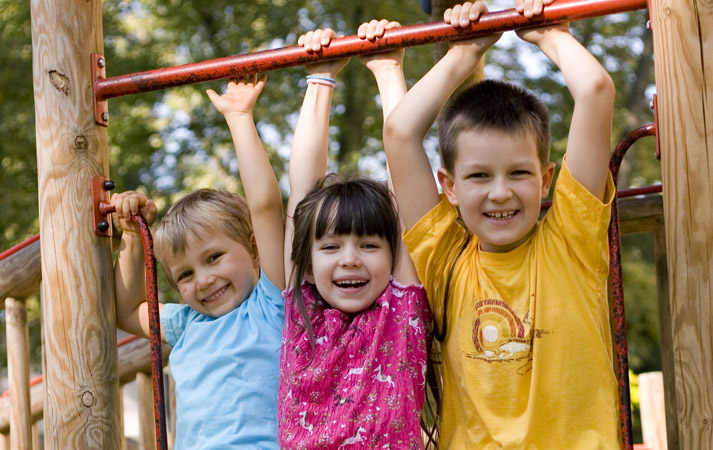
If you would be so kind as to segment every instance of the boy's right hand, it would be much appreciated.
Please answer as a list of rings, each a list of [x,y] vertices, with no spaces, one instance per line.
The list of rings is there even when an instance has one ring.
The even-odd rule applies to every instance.
[[[298,38],[298,46],[303,47],[309,53],[316,53],[321,51],[322,47],[327,47],[336,36],[336,32],[329,28],[310,31]],[[313,75],[322,76],[334,79],[341,70],[348,62],[350,58],[344,58],[311,64],[305,66],[308,75]]]
[[[111,198],[111,202],[116,210],[116,215],[124,232],[134,233],[138,233],[138,228],[131,218],[132,215],[141,215],[145,220],[149,226],[153,224],[157,215],[157,209],[154,203],[144,195],[134,191],[126,191],[126,192],[114,194]]]
[[[466,2],[447,9],[444,13],[444,22],[455,28],[469,28],[472,24],[477,23],[482,14],[489,12],[487,6],[480,0],[475,2]],[[466,40],[459,40],[451,43],[451,48],[465,48],[475,53],[483,53],[498,41],[502,33],[494,33],[490,35]]]

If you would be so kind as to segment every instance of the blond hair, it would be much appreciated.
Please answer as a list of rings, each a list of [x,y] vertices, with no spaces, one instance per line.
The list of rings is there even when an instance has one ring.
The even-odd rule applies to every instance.
[[[171,207],[159,224],[154,235],[154,253],[172,287],[177,288],[176,283],[169,272],[167,263],[169,258],[184,251],[190,239],[199,239],[203,236],[220,231],[224,232],[227,236],[244,246],[251,255],[255,256],[253,251],[252,238],[253,231],[248,206],[244,198],[237,194],[211,189],[202,189],[191,193],[182,198]]]

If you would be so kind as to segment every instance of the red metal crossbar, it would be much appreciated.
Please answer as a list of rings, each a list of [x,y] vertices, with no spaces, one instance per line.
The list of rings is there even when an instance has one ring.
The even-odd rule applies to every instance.
[[[106,105],[102,103],[110,98],[180,86],[297,66],[321,61],[443,41],[463,39],[523,28],[547,25],[567,21],[594,17],[646,8],[646,0],[562,0],[545,7],[543,13],[535,18],[529,19],[511,9],[486,14],[468,29],[457,29],[441,21],[406,26],[387,31],[382,39],[372,42],[362,39],[355,35],[337,38],[327,47],[316,53],[308,53],[304,48],[295,46],[227,57],[189,64],[112,77],[104,78],[105,61],[99,56],[93,55],[95,107],[97,122],[106,124]]]

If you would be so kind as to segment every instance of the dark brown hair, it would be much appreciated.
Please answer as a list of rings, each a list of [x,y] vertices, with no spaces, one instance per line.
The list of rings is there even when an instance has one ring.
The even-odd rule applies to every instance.
[[[549,115],[545,105],[534,94],[522,87],[498,80],[484,80],[455,93],[449,100],[441,113],[439,120],[439,142],[443,167],[450,173],[454,173],[456,154],[456,142],[461,132],[468,130],[484,131],[491,130],[518,133],[531,133],[535,137],[538,157],[542,165],[549,163],[550,145]]]
[[[388,242],[392,255],[392,269],[395,264],[401,239],[398,217],[392,196],[385,183],[363,178],[354,178],[340,179],[334,175],[329,175],[319,181],[316,185],[297,206],[294,215],[294,235],[291,253],[291,259],[294,265],[289,284],[292,291],[293,304],[297,307],[304,323],[296,324],[305,327],[314,350],[314,337],[311,325],[311,311],[307,310],[302,292],[302,288],[306,275],[312,272],[311,250],[314,241],[330,233],[338,235],[379,236]],[[304,287],[314,290],[315,298],[322,299],[314,285]]]

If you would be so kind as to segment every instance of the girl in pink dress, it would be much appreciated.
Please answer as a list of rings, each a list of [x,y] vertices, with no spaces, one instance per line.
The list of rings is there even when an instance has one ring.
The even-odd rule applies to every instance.
[[[290,164],[290,196],[288,201],[285,248],[292,251],[286,259],[286,273],[290,274],[285,295],[286,312],[280,368],[281,380],[278,399],[278,426],[280,447],[286,449],[384,449],[419,449],[423,448],[419,419],[424,400],[426,353],[429,318],[425,293],[418,280],[408,255],[402,245],[398,214],[386,183],[365,179],[335,181],[330,177],[317,182],[326,171],[329,112],[335,76],[347,61],[338,60],[307,67],[308,79],[307,90],[295,133]],[[362,58],[377,79],[385,116],[406,92],[402,69],[403,49]],[[315,30],[300,38],[300,44],[316,53],[334,37],[333,30]],[[398,23],[374,20],[359,27],[359,36],[374,40]]]

